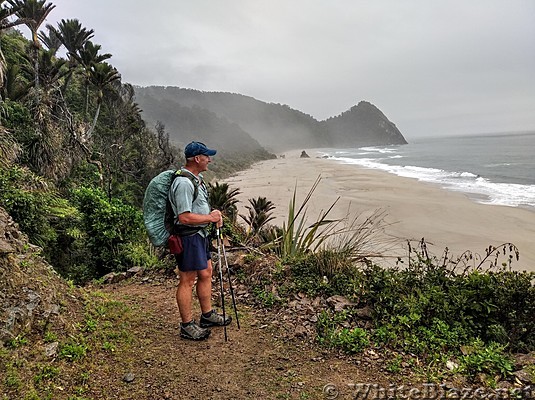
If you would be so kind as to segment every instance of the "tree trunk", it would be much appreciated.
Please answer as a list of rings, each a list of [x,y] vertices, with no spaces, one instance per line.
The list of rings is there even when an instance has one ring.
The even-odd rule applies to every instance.
[[[97,109],[91,126],[89,130],[86,135],[88,139],[91,138],[92,135],[96,125],[98,118],[101,106],[101,100],[98,100],[97,103]]]

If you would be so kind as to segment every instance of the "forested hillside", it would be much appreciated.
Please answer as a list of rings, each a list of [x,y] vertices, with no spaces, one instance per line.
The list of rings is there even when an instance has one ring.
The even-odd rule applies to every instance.
[[[170,141],[178,146],[182,146],[193,140],[199,140],[199,136],[203,137],[207,144],[217,149],[224,156],[235,154],[245,154],[255,152],[268,154],[260,144],[235,123],[231,122],[224,118],[218,116],[213,112],[195,105],[191,107],[179,104],[172,100],[144,97],[137,94],[136,101],[141,101],[143,105],[143,117],[149,125],[156,124],[160,121],[164,121],[168,131]]]
[[[191,121],[200,121],[199,116],[207,110],[235,125],[238,130],[246,132],[268,150],[276,152],[291,149],[348,146],[355,147],[369,145],[406,144],[402,134],[379,109],[367,102],[363,102],[337,117],[320,122],[311,116],[285,105],[263,102],[248,96],[238,94],[218,92],[202,92],[197,90],[172,87],[150,86],[152,87],[135,87],[136,99],[143,111],[143,118],[148,121],[162,120],[169,129],[171,137],[183,141],[189,137],[187,131],[191,126]],[[233,137],[222,131],[218,132],[231,142]],[[198,129],[203,130],[203,126],[199,124]]]
[[[80,283],[110,272],[123,270],[133,265],[153,265],[160,262],[147,242],[142,221],[141,206],[145,189],[150,179],[163,170],[180,166],[183,162],[181,149],[169,139],[169,134],[162,123],[147,126],[142,118],[132,85],[123,81],[120,72],[113,66],[112,55],[93,40],[95,32],[75,17],[61,20],[56,26],[45,24],[46,17],[52,14],[56,6],[43,0],[0,0],[0,205],[11,215],[33,244],[41,245],[45,257],[63,276]],[[212,164],[211,175],[226,174],[248,166],[255,161],[273,157],[239,128],[205,110],[195,113],[195,120],[180,125],[191,133],[190,138],[225,147],[230,152]],[[212,136],[213,131],[233,134],[236,139],[231,147],[219,136]],[[27,38],[18,30],[23,28],[31,34]]]

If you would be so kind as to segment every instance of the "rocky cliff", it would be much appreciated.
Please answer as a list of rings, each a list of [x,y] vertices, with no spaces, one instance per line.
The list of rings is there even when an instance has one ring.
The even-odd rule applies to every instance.
[[[386,145],[394,145],[407,144],[407,142],[395,124],[390,121],[377,107],[370,103],[362,100],[360,103],[349,110],[336,117],[330,118],[322,123],[324,128],[331,140],[334,147],[345,146],[363,146]]]

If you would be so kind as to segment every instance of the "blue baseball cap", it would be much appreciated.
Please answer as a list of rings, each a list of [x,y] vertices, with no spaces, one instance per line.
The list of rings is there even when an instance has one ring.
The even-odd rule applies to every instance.
[[[208,149],[205,144],[200,142],[192,141],[185,147],[184,152],[186,158],[190,158],[198,155],[202,155],[213,156],[215,155],[217,151],[216,150]]]

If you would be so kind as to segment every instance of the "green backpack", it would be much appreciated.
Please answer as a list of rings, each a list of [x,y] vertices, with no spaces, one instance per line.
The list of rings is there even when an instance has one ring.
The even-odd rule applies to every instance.
[[[174,218],[172,208],[168,198],[169,191],[174,180],[179,177],[190,179],[194,186],[194,190],[193,201],[198,197],[198,183],[191,173],[180,170],[169,170],[161,172],[150,181],[145,192],[143,203],[143,213],[144,223],[150,240],[154,246],[166,246],[174,227]]]

